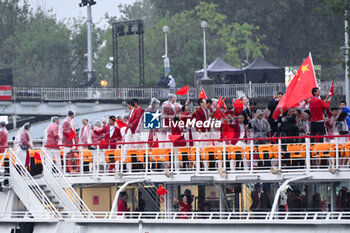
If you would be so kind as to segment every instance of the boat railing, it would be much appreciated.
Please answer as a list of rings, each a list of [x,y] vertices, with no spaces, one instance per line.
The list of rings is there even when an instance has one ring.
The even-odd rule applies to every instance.
[[[167,141],[159,141],[157,147],[154,147],[155,142],[138,142],[126,143],[61,145],[60,153],[62,164],[55,163],[56,166],[61,166],[63,175],[71,177],[102,176],[126,177],[130,176],[149,175],[171,177],[175,175],[186,175],[190,174],[193,179],[208,174],[218,174],[223,178],[229,175],[252,175],[267,174],[271,175],[306,174],[314,172],[324,172],[335,175],[344,171],[350,171],[350,144],[347,140],[349,136],[334,136],[312,137],[259,138],[226,140],[215,139],[207,140],[191,140],[175,142]],[[0,169],[7,171],[9,165],[8,160],[8,151],[0,155]],[[36,149],[28,151],[34,164],[41,163],[35,156]],[[177,147],[176,143],[183,145]],[[53,150],[47,150],[48,154]],[[49,144],[46,148],[50,148]]]
[[[92,212],[95,217],[93,220],[79,217],[81,213],[67,212],[61,212],[64,221],[71,221],[83,223],[96,223],[100,222],[121,223],[133,223],[137,224],[141,222],[146,223],[158,223],[162,224],[177,223],[195,224],[199,223],[214,224],[222,223],[233,224],[244,224],[248,223],[265,224],[345,224],[350,224],[350,212],[276,212],[273,219],[270,218],[271,212],[119,212],[114,215],[114,218],[109,218],[109,212]],[[15,211],[11,212],[0,213],[0,222],[9,222],[13,221],[24,222],[30,221],[31,222],[40,221],[47,222],[56,220],[50,219],[44,213],[36,213],[37,216],[43,216],[33,219],[32,217],[32,213],[25,211]]]
[[[189,174],[198,175],[220,173],[221,177],[231,174],[252,174],[267,173],[274,174],[303,172],[306,173],[324,171],[336,174],[341,171],[350,171],[349,165],[350,153],[350,143],[345,141],[343,136],[329,136],[319,137],[312,137],[257,138],[238,140],[190,140],[179,142],[183,146],[176,146],[170,141],[159,141],[157,147],[152,147],[150,142],[121,143],[98,145],[89,144],[81,145],[65,145],[61,152],[63,158],[63,173],[68,176],[91,176],[96,175],[113,176],[154,175],[165,175],[169,177],[180,174]],[[110,146],[114,149],[102,149]],[[325,141],[320,143],[321,139]]]

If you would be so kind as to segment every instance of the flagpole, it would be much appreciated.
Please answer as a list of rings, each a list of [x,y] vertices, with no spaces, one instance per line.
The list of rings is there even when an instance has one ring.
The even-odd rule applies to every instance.
[[[314,64],[313,63],[312,56],[311,52],[309,52],[309,56],[311,61],[312,66],[315,79],[315,82],[318,87],[318,85],[317,80],[315,72]]]

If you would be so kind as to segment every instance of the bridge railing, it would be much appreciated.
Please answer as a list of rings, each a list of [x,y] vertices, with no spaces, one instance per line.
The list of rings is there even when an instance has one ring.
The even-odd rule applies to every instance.
[[[13,96],[15,100],[22,100],[45,101],[66,101],[89,100],[123,100],[135,98],[142,99],[150,99],[153,97],[161,99],[166,99],[171,90],[167,88],[42,88],[20,87],[13,87]],[[195,89],[190,87],[189,94],[188,98],[195,98]],[[185,96],[179,96],[180,99],[186,99],[187,95]]]
[[[167,88],[66,88],[24,87],[13,87],[13,99],[16,100],[51,101],[66,101],[89,100],[123,100],[135,98],[142,99],[150,99],[153,97],[161,99],[166,99],[171,90]],[[253,98],[260,97],[272,97],[274,92],[286,92],[286,87],[285,83],[251,83],[247,84],[213,84],[214,92],[214,96],[224,96],[228,98],[236,98],[238,93],[242,92]],[[327,95],[331,84],[331,82],[326,81],[320,83],[321,93],[323,95]],[[191,87],[189,91],[189,95],[179,96],[177,98],[184,99],[188,98],[194,99],[198,96],[195,88]],[[335,82],[334,87],[337,94],[341,96],[344,92],[344,87],[343,82]]]

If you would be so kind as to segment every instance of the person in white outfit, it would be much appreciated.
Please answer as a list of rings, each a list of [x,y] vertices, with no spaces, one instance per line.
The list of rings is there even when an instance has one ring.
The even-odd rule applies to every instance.
[[[175,92],[176,85],[175,80],[172,75],[168,75],[168,81],[169,79],[168,85],[170,89],[170,91],[173,95]]]
[[[17,133],[16,138],[15,136],[14,146],[17,153],[17,157],[16,162],[17,165],[22,165],[26,167],[28,167],[30,163],[29,150],[29,149],[33,149],[33,143],[30,136],[29,132],[31,127],[31,123],[25,123]]]

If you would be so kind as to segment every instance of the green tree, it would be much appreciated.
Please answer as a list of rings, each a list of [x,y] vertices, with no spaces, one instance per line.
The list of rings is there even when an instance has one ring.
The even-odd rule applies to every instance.
[[[16,85],[21,86],[68,86],[67,79],[70,74],[70,53],[69,42],[70,31],[62,24],[58,24],[56,20],[53,16],[48,16],[39,11],[35,14],[30,14],[28,18],[27,23],[24,28],[17,27],[15,32],[4,41],[0,49],[0,54],[12,54],[12,59],[8,61],[5,65],[14,68],[14,81]]]
[[[29,9],[29,4],[25,0],[21,8],[19,5],[20,0],[0,0],[0,30],[1,34],[0,39],[0,48],[2,48],[5,41],[9,38],[14,36],[16,32],[24,28],[29,19],[29,16],[31,13]],[[15,58],[15,54],[11,51],[7,51],[6,55],[5,53],[0,54],[0,66],[7,66],[12,63],[13,59]]]
[[[343,37],[344,28],[343,17],[345,8],[349,9],[349,0],[295,0],[266,0],[262,1],[256,0],[203,0],[200,2],[214,3],[218,5],[217,12],[227,16],[225,20],[228,25],[234,22],[241,24],[247,23],[258,28],[253,34],[259,38],[259,42],[267,47],[269,50],[262,50],[265,57],[268,61],[280,66],[288,66],[299,65],[307,55],[310,50],[313,54],[314,63],[322,66],[323,79],[334,79],[334,73],[339,73],[339,66],[342,62],[342,54],[338,49],[343,43]],[[172,15],[188,10],[192,9],[198,4],[197,0],[176,1],[166,0],[151,0],[156,10],[157,14],[163,16],[167,14]],[[334,13],[325,15],[324,12],[330,12]]]
[[[156,19],[156,23],[147,30],[145,34],[145,56],[147,57],[146,70],[147,83],[154,84],[163,73],[163,62],[161,57],[164,52],[164,39],[162,28],[164,25],[168,25],[170,29],[168,36],[168,46],[171,68],[171,72],[175,77],[178,86],[192,84],[193,82],[194,70],[201,69],[203,62],[203,51],[202,30],[200,26],[202,20],[206,20],[209,25],[207,32],[207,57],[208,63],[212,61],[217,57],[222,57],[235,66],[240,67],[245,55],[246,38],[249,37],[250,55],[253,59],[264,54],[261,52],[267,48],[260,43],[261,37],[254,36],[254,31],[259,28],[248,24],[233,23],[227,24],[226,16],[218,12],[216,4],[202,2],[193,10],[189,10],[173,15],[168,14],[163,17],[159,16]]]

